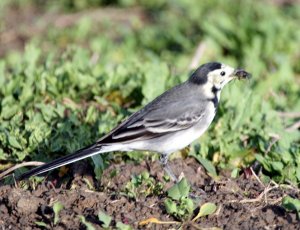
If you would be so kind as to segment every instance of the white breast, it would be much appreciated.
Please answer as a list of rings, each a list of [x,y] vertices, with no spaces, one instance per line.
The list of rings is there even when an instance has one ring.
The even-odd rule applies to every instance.
[[[131,150],[145,150],[157,152],[166,154],[170,154],[181,149],[182,149],[197,139],[207,130],[213,119],[215,115],[215,109],[213,103],[209,103],[204,115],[202,119],[194,126],[188,129],[168,134],[161,137],[148,140],[140,141],[135,142],[126,144],[126,149]]]

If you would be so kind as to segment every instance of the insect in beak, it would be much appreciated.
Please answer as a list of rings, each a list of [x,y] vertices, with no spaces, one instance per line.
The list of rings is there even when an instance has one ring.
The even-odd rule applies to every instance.
[[[251,74],[242,69],[236,69],[233,75],[237,77],[239,80],[243,79],[247,79],[251,78]]]

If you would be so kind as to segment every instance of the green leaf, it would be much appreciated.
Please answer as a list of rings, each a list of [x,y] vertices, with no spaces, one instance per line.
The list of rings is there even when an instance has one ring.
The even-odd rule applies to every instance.
[[[192,213],[194,210],[194,204],[192,199],[188,198],[184,198],[184,201],[185,207],[189,214],[193,214]]]
[[[190,187],[190,186],[186,178],[182,178],[180,182],[178,184],[178,188],[182,197],[187,197],[189,195]]]
[[[19,110],[19,106],[15,104],[13,105],[3,107],[1,113],[1,117],[4,119],[9,119],[15,115],[18,111]]]
[[[0,85],[4,85],[5,83],[5,76],[4,78],[5,74],[5,70],[6,64],[4,60],[0,60]]]
[[[159,63],[152,64],[148,64],[143,67],[143,69],[145,73],[145,81],[143,85],[142,86],[142,92],[147,102],[157,97],[160,94],[164,92],[167,78],[169,74],[168,65],[167,67],[166,63],[159,62]]]
[[[100,180],[103,173],[103,171],[105,168],[105,167],[102,156],[99,154],[92,156],[92,160],[94,164],[94,170],[96,177],[97,180]]]
[[[299,182],[300,180],[300,167],[299,167],[297,168],[296,169],[296,176]],[[0,152],[0,157],[1,155],[1,150]]]
[[[173,185],[170,189],[167,190],[168,196],[169,197],[175,200],[179,200],[181,196],[179,189],[177,184]]]
[[[240,170],[239,168],[236,168],[232,170],[231,175],[232,178],[238,178]]]
[[[285,164],[287,164],[291,162],[292,162],[292,157],[291,153],[290,153],[286,151],[285,151],[281,153],[282,159]]]
[[[216,178],[218,176],[216,170],[216,169],[212,163],[208,160],[194,153],[191,153],[191,156],[195,157],[203,166],[207,171],[209,175],[213,177],[214,178]]]
[[[94,123],[96,121],[97,117],[97,111],[95,107],[94,106],[90,106],[87,111],[86,117],[85,118],[85,122],[88,123]]]
[[[238,105],[240,109],[239,108],[239,112],[232,125],[232,130],[237,130],[240,125],[241,127],[241,123],[242,125],[245,118],[246,118],[249,113],[247,109],[249,106],[249,100],[251,100],[251,97],[252,91],[248,91],[247,93],[246,91],[244,96],[243,94],[243,98],[240,98],[240,103]]]
[[[182,197],[187,197],[189,193],[190,189],[190,186],[186,178],[183,178],[180,182],[172,186],[167,192],[169,197],[175,200],[179,200]]]
[[[256,160],[260,162],[265,170],[269,171],[269,172],[271,171],[271,167],[269,162],[261,155],[260,154],[256,154],[255,156]]]
[[[31,43],[30,45],[30,43],[26,45],[25,49],[24,58],[26,62],[28,68],[29,68],[31,72],[33,67],[34,68],[37,61],[38,61],[41,51],[41,49]],[[28,73],[31,74],[31,73],[32,72]]]
[[[200,207],[200,208],[199,212],[195,218],[192,220],[195,221],[199,218],[205,216],[213,214],[216,211],[217,207],[214,203],[206,203],[204,204]]]
[[[19,98],[20,102],[21,105],[24,106],[31,100],[33,96],[33,92],[32,87],[30,84],[28,84],[24,86],[23,89],[22,93]]]
[[[4,152],[2,148],[0,148],[0,160],[4,160],[8,157],[7,156]],[[2,170],[4,169],[0,167],[0,170]]]
[[[44,104],[40,103],[41,104],[37,104],[36,107],[40,109],[44,119],[46,122],[50,122],[52,118],[54,118],[56,115],[54,107],[51,105]]]
[[[133,228],[129,225],[127,225],[121,222],[117,222],[116,227],[118,230],[133,230]]]
[[[278,172],[282,172],[284,167],[283,163],[279,161],[275,162],[272,162],[270,163],[272,168],[274,168],[272,169]]]
[[[299,199],[295,199],[289,196],[285,196],[282,201],[282,206],[288,211],[296,211],[298,218],[300,218],[300,201]]]
[[[8,141],[10,145],[11,146],[18,149],[22,149],[22,148],[21,144],[20,144],[15,136],[11,136],[11,134],[8,138]]]
[[[98,213],[98,219],[102,222],[104,223],[101,225],[103,228],[108,228],[110,224],[112,219],[111,216],[108,215],[100,210]]]
[[[46,223],[39,221],[37,221],[33,223],[35,223],[35,224],[41,227],[49,228],[47,227],[49,227]]]
[[[150,175],[148,171],[143,171],[141,174],[142,179],[145,180],[149,179]]]
[[[80,215],[79,217],[81,222],[86,226],[87,230],[96,230],[96,229],[90,222],[86,221],[85,217]]]
[[[178,209],[177,211],[177,206],[175,202],[169,198],[167,198],[164,202],[164,203],[167,213],[172,214],[177,213]]]
[[[54,203],[53,207],[54,215],[54,225],[56,225],[59,220],[59,215],[60,211],[65,207],[59,202],[55,202],[57,203]]]

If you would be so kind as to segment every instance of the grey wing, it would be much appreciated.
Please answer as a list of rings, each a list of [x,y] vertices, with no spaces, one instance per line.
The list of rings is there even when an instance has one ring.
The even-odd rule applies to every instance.
[[[204,115],[204,110],[196,106],[190,104],[188,105],[183,105],[179,107],[177,103],[170,103],[163,106],[157,108],[153,108],[149,111],[140,111],[130,117],[124,122],[120,124],[117,128],[113,130],[106,136],[102,139],[100,139],[100,143],[130,142],[140,140],[145,140],[155,138],[169,133],[187,129],[199,122]]]
[[[193,112],[189,111],[185,111],[180,117],[174,118],[162,117],[164,118],[155,118],[147,117],[138,121],[127,127],[127,129],[133,129],[137,128],[142,127],[148,131],[154,133],[167,133],[181,130],[189,128],[196,124],[201,118],[203,115],[202,113],[198,113],[194,111]],[[115,137],[121,136],[120,134]]]

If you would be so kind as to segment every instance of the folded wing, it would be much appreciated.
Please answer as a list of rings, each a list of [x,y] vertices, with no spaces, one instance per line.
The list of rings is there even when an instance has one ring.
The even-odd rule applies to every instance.
[[[151,113],[147,113],[147,116],[142,116],[138,119],[133,122],[128,122],[128,120],[123,123],[118,127],[102,139],[100,141],[103,145],[103,143],[126,142],[126,143],[135,141],[140,140],[145,140],[159,137],[166,134],[190,128],[194,125],[199,122],[204,115],[204,111],[200,110],[197,110],[197,108],[190,108],[188,109],[183,109],[180,111],[176,111],[177,115],[173,116],[166,116],[169,114],[164,115],[164,110],[158,111],[154,111]]]

